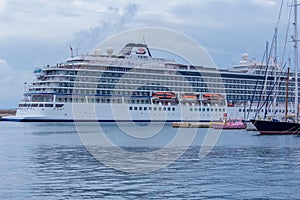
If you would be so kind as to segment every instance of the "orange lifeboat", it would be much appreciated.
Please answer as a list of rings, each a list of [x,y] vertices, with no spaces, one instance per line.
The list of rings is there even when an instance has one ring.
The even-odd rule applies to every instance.
[[[193,99],[197,99],[198,95],[194,93],[184,93],[183,95],[182,93],[182,98]]]
[[[153,98],[158,99],[176,99],[176,94],[172,92],[155,92],[157,93],[153,93],[152,96]]]
[[[224,96],[220,94],[213,94],[207,93],[209,94],[204,94],[203,97],[204,99],[211,100],[219,100],[224,99]]]
[[[185,93],[183,94],[182,95],[182,99],[188,101],[194,101],[198,100],[199,96],[198,94],[192,93]]]

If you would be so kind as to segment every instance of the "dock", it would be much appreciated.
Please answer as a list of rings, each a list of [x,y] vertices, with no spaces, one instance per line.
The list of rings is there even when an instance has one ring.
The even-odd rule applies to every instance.
[[[0,122],[2,118],[2,117],[7,116],[11,116],[16,115],[16,110],[0,110]]]
[[[173,122],[172,124],[173,128],[209,128],[211,127],[211,123],[209,122]]]
[[[173,128],[212,128],[212,123],[210,122],[173,122],[172,124]],[[247,128],[243,130],[250,131],[257,131],[257,130],[254,125],[250,122],[247,122]]]

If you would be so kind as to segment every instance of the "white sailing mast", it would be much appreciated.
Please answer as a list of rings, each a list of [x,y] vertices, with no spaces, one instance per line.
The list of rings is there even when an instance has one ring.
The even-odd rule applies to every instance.
[[[299,110],[298,93],[298,25],[297,14],[298,16],[297,10],[298,4],[297,0],[294,0],[294,30],[295,28],[294,37],[294,51],[295,55],[294,55],[295,79],[295,108],[296,120],[298,123]]]

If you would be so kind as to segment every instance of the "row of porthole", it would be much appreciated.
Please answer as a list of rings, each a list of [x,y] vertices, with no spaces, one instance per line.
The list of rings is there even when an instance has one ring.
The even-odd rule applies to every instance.
[[[174,111],[176,110],[175,107],[134,107],[130,106],[129,109],[129,110],[142,111],[142,110],[147,111],[147,110],[152,111],[152,110],[154,111],[158,111],[156,110],[161,111]]]
[[[254,109],[249,109],[251,110],[247,109],[248,110],[243,109],[239,109],[239,112],[250,112],[248,111],[252,112],[256,112],[258,110]],[[275,111],[277,114],[277,112],[281,113],[285,113],[285,112],[284,108],[283,110],[280,109]],[[273,110],[268,110],[268,112],[273,112]],[[262,109],[261,112],[264,112],[266,110]],[[291,110],[287,111],[290,112],[294,112]]]
[[[134,107],[130,106],[129,109],[129,110],[140,111],[148,111],[146,110],[153,111],[151,110],[156,111],[174,111],[177,109],[174,107]],[[205,112],[225,112],[225,108],[190,108],[190,111]]]
[[[201,108],[203,109],[199,108],[193,108],[195,109],[191,108],[190,107],[190,111],[197,111],[201,112],[199,111],[206,112],[204,111],[209,112],[215,112],[213,111],[218,112],[225,112],[225,108]]]
[[[51,107],[55,106],[57,108],[63,107],[65,105],[63,104],[40,104],[35,103],[31,104],[19,104],[19,107],[27,108],[32,107],[30,108],[37,107]]]

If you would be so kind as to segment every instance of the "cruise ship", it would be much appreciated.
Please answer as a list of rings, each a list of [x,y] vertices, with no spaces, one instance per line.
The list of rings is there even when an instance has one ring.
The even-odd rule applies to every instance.
[[[179,122],[183,121],[194,122],[201,122],[216,121],[226,118],[239,118],[247,120],[262,115],[267,112],[277,115],[285,115],[285,85],[280,83],[276,91],[276,105],[261,108],[259,102],[270,97],[278,76],[281,81],[285,79],[286,73],[281,71],[280,66],[267,65],[253,59],[249,59],[247,54],[243,55],[242,62],[227,69],[218,69],[211,67],[183,64],[170,59],[152,57],[150,49],[146,44],[134,43],[127,43],[116,55],[110,47],[103,53],[96,50],[92,53],[80,56],[72,56],[64,62],[52,66],[48,65],[34,70],[34,79],[24,92],[24,96],[18,106],[16,116],[5,117],[1,120],[14,121],[62,121],[66,122],[79,121],[120,122]],[[289,90],[291,94],[288,98],[289,102],[294,102],[293,95],[295,81],[291,79]]]

